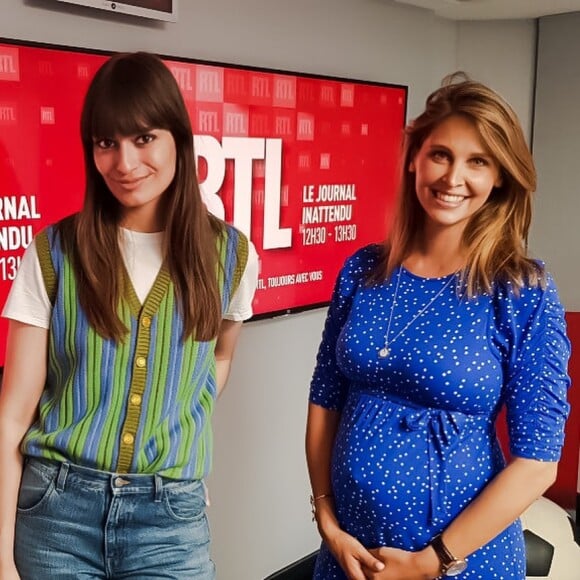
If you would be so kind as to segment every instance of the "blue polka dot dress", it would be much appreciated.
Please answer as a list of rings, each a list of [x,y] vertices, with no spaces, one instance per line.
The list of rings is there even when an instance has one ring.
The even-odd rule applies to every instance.
[[[498,285],[492,294],[470,299],[462,297],[457,277],[421,278],[400,267],[384,284],[366,286],[363,277],[378,260],[378,246],[367,246],[348,259],[337,281],[325,326],[310,391],[310,402],[342,413],[334,448],[331,473],[337,516],[342,527],[368,547],[389,546],[410,550],[422,549],[457,516],[505,465],[495,432],[495,418],[505,404],[512,455],[546,461],[558,461],[563,443],[563,426],[569,410],[567,402],[569,342],[566,336],[564,315],[553,280],[549,276],[546,288],[522,288],[518,296],[508,284]],[[475,580],[499,579],[517,580],[526,578],[523,536],[519,519],[493,540],[468,557],[468,568],[460,578]],[[313,577],[318,580],[346,579],[344,573],[323,544]],[[382,359],[378,353],[384,346],[389,318],[390,355]],[[398,283],[397,298],[391,316],[394,294]],[[413,319],[433,298],[432,302],[418,318]]]

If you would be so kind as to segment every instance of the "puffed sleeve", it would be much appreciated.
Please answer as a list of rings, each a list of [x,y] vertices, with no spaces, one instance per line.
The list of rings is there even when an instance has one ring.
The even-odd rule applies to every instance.
[[[330,410],[340,411],[345,403],[348,390],[348,380],[341,372],[337,364],[336,345],[341,331],[348,317],[353,299],[359,286],[364,283],[364,275],[376,261],[379,249],[377,245],[365,247],[347,259],[337,278],[329,307],[319,348],[314,372],[310,387],[310,402],[314,403]]]
[[[570,343],[567,337],[564,313],[553,278],[547,274],[546,287],[524,287],[518,296],[510,286],[506,285],[496,293],[495,310],[497,334],[496,341],[502,354],[504,379],[503,396],[506,406],[511,455],[544,461],[559,461],[564,439],[564,425],[569,412],[567,390],[570,384],[567,368],[570,352]]]

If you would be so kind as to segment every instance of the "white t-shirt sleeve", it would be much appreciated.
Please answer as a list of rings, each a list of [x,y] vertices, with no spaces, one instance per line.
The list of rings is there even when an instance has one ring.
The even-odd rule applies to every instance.
[[[235,321],[241,321],[249,319],[253,315],[252,307],[252,303],[257,284],[259,265],[258,255],[253,244],[249,240],[248,254],[248,258],[246,266],[239,285],[230,302],[228,309],[224,315],[224,319]]]
[[[49,329],[52,307],[47,294],[37,254],[35,243],[34,239],[25,251],[15,279],[12,284],[9,294],[2,313],[3,317],[34,326]]]

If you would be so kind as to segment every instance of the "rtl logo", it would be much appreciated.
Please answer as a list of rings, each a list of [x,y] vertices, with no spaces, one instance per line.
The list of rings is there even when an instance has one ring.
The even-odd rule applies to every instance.
[[[223,69],[203,65],[196,69],[195,89],[196,95],[196,100],[208,102],[222,102],[224,90]]]
[[[299,112],[297,115],[297,140],[302,141],[314,141],[314,129],[315,125],[314,116],[310,114],[306,113]]]
[[[354,85],[350,84],[341,84],[341,107],[354,107]]]
[[[0,46],[0,81],[20,81],[19,72],[19,67],[18,48],[12,47]]]
[[[10,103],[4,103],[0,102],[0,125],[4,126],[8,126],[17,125],[17,118],[16,106]]]
[[[195,97],[193,76],[191,67],[181,66],[172,65],[170,69],[180,88],[185,98],[187,96],[193,98]]]
[[[40,107],[40,123],[43,125],[55,125],[55,111],[53,107]]]

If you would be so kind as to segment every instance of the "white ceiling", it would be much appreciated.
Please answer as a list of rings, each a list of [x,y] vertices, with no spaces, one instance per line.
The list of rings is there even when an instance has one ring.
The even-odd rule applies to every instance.
[[[482,20],[505,19],[531,19],[549,15],[571,12],[580,12],[580,0],[394,0],[394,2],[429,9],[442,17],[457,20]]]

